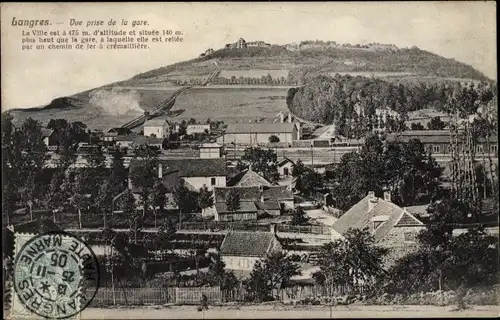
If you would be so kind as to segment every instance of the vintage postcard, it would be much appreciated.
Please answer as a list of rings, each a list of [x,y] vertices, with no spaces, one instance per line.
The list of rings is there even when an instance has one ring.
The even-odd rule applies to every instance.
[[[499,315],[498,120],[496,3],[491,1],[380,2],[132,3],[1,3],[2,244],[4,313],[7,319],[209,319],[433,317],[491,317]]]

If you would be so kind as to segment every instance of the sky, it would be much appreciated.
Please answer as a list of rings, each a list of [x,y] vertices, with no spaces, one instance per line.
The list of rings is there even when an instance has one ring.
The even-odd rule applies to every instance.
[[[139,73],[196,57],[208,48],[217,49],[241,37],[248,41],[262,40],[274,44],[284,44],[306,40],[335,41],[339,43],[364,44],[374,42],[392,44],[402,47],[416,46],[422,49],[469,64],[492,79],[496,79],[496,2],[481,2],[451,1],[447,2],[363,2],[241,3],[51,3],[1,3],[1,13],[2,111],[11,108],[25,108],[45,105],[55,98],[70,95],[110,83],[127,79]],[[137,30],[166,29],[179,30],[183,32],[185,42],[153,45],[150,50],[76,50],[21,50],[22,30],[73,29],[69,25],[69,20],[103,20],[107,22],[110,18],[117,20],[148,20],[149,27],[136,27]],[[29,29],[11,25],[14,17],[18,20],[49,19],[53,26]]]

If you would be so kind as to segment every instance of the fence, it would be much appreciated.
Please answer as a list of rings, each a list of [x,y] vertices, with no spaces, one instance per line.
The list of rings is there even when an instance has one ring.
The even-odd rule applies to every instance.
[[[119,305],[142,305],[146,304],[161,305],[170,303],[174,304],[185,305],[200,304],[203,293],[207,296],[209,304],[216,305],[227,302],[240,302],[246,300],[248,293],[244,287],[241,286],[236,288],[228,290],[222,290],[218,287],[179,287],[157,288],[116,288],[114,300],[112,289],[107,287],[103,288],[99,288],[90,306],[104,306]],[[363,286],[346,286],[312,285],[296,285],[275,291],[273,294],[278,301],[295,300],[299,300],[307,298],[323,296],[340,296],[348,294],[363,294],[365,290]],[[93,290],[89,287],[88,291]]]
[[[114,297],[112,288],[107,287],[99,288],[91,304],[93,306],[102,306],[115,305],[142,305],[146,304],[161,305],[169,303],[180,304],[199,304],[201,300],[202,294],[206,295],[210,304],[220,304],[222,301],[222,294],[219,287],[179,287],[157,288],[115,288]],[[88,288],[87,291],[92,292],[93,288]]]
[[[320,225],[292,225],[281,224],[277,225],[277,231],[280,232],[298,233],[319,234],[329,235],[331,233],[330,228],[331,227]]]
[[[236,222],[196,222],[192,223],[183,223],[177,225],[178,230],[230,230],[253,231],[270,231],[270,226],[268,225]],[[276,227],[278,232],[302,233],[313,234],[330,234],[330,227],[321,225],[297,225],[277,224]]]

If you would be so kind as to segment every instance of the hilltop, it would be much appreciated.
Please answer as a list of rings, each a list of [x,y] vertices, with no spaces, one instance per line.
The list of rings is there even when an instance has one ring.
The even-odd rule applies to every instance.
[[[233,115],[237,119],[247,115],[271,117],[285,107],[288,88],[303,85],[305,80],[318,75],[348,74],[355,76],[375,77],[390,82],[417,82],[433,83],[445,81],[469,82],[474,81],[491,81],[485,75],[468,65],[415,47],[405,48],[381,44],[355,45],[318,41],[304,41],[298,44],[272,45],[262,41],[246,42],[241,39],[218,50],[208,49],[196,58],[162,67],[141,73],[129,79],[86,91],[67,97],[61,97],[42,107],[27,109],[10,110],[16,122],[29,116],[47,123],[50,118],[64,117],[74,121],[83,121],[93,128],[107,128],[125,123],[169,97],[180,86],[201,84],[214,69],[214,64],[222,70],[211,87],[194,89],[180,95],[177,99],[174,110],[186,109],[180,118],[199,117],[226,120]]]

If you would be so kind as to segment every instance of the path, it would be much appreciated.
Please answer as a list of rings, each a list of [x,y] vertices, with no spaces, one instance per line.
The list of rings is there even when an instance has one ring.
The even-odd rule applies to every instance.
[[[89,308],[82,313],[82,319],[190,319],[255,319],[288,318],[302,319],[311,318],[369,318],[386,317],[399,318],[422,317],[426,318],[433,317],[496,317],[499,313],[499,306],[476,306],[463,311],[452,311],[455,306],[440,307],[432,306],[338,306],[331,309],[327,306],[287,306],[273,305],[235,306],[210,307],[208,311],[200,312],[196,311],[197,306],[148,307],[107,309]]]

